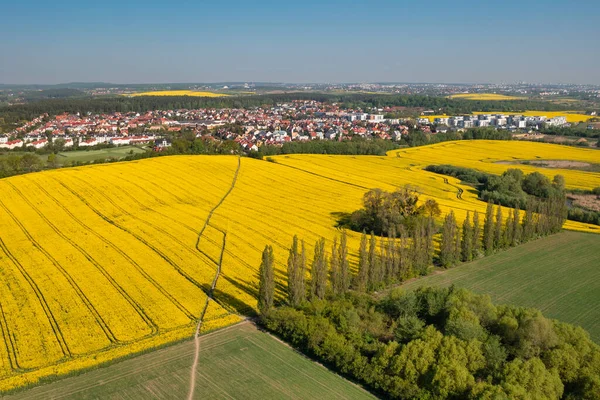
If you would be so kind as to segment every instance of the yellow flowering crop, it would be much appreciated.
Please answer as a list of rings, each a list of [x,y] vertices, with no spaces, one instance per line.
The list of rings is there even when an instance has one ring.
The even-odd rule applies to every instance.
[[[521,100],[526,99],[523,97],[506,95],[493,93],[460,93],[462,94],[457,94],[449,96],[449,98],[456,99],[475,100],[490,101],[513,100]]]
[[[418,188],[422,199],[435,198],[445,213],[452,209],[461,221],[473,209],[483,214],[486,206],[472,189],[455,179],[422,170],[428,164],[452,164],[498,174],[513,166],[528,172],[538,170],[550,177],[559,173],[565,176],[568,187],[589,189],[600,185],[600,173],[550,169],[524,165],[512,165],[498,162],[543,159],[600,162],[597,151],[530,142],[462,141],[393,151],[383,156],[281,155],[273,163],[242,157],[235,187],[216,208],[231,186],[239,161],[234,156],[178,156],[49,171],[0,180],[0,330],[4,344],[0,348],[0,391],[33,383],[44,377],[90,367],[191,336],[206,301],[206,294],[220,262],[221,273],[204,319],[202,333],[237,322],[240,315],[256,309],[258,273],[262,250],[266,244],[274,245],[277,283],[284,284],[288,248],[294,234],[305,240],[307,258],[311,260],[315,241],[324,236],[329,253],[333,238],[340,234],[335,225],[340,213],[349,213],[361,207],[362,196],[371,188],[391,189],[408,184]],[[351,269],[356,267],[359,234],[348,232]],[[600,232],[591,225],[567,221],[566,228]],[[197,239],[212,209],[213,216]]]
[[[574,123],[585,122],[595,117],[590,115],[582,114],[576,111],[544,111],[528,110],[523,112],[509,112],[499,111],[477,112],[473,112],[473,115],[486,114],[497,114],[512,115],[535,116],[545,116],[549,118],[558,116],[562,116],[566,117],[568,123]],[[426,118],[433,122],[435,118],[450,117],[447,115],[443,114],[441,115],[427,115],[419,117],[421,118]]]
[[[156,91],[142,92],[130,94],[128,96],[136,97],[141,96],[182,96],[205,97],[222,97],[229,96],[226,94],[218,93],[202,91],[182,90],[165,90],[163,91]]]

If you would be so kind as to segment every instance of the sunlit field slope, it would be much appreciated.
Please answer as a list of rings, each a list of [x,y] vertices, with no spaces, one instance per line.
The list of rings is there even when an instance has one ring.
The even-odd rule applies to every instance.
[[[521,100],[526,98],[522,97],[507,95],[492,93],[463,93],[459,94],[448,96],[453,99],[478,100],[492,101],[511,100]]]
[[[485,205],[470,188],[453,179],[421,170],[425,165],[446,163],[467,166],[497,173],[512,166],[493,163],[498,160],[546,158],[595,161],[598,153],[589,150],[527,142],[466,141],[390,152],[387,156],[288,155],[274,157],[275,163],[231,156],[178,156],[50,171],[0,180],[0,333],[4,346],[0,346],[0,390],[6,390],[58,374],[64,374],[191,336],[219,264],[221,273],[206,315],[203,331],[231,324],[256,309],[257,273],[264,245],[274,245],[277,283],[283,284],[287,250],[295,233],[306,242],[306,252],[311,258],[316,239],[326,237],[328,250],[339,231],[336,227],[338,213],[351,212],[360,207],[363,194],[371,188],[391,189],[408,184],[418,187],[422,199],[435,198],[445,213],[455,209],[459,221],[471,210],[485,211]],[[570,187],[587,188],[600,186],[600,174],[569,170],[540,170],[549,175],[563,172]],[[359,235],[349,232],[350,266],[355,269]],[[600,232],[592,226],[568,221],[568,229]],[[533,167],[522,166],[528,173]],[[210,223],[203,228],[210,214]]]
[[[583,114],[577,111],[542,111],[528,110],[524,112],[513,112],[508,114],[516,114],[526,116],[545,116],[549,118],[560,116],[566,116],[567,122],[574,123],[585,122],[595,117],[594,116]],[[473,114],[489,114],[500,113],[507,114],[506,112],[476,112]]]
[[[0,181],[0,325],[4,346],[0,346],[0,389],[6,389],[35,381],[42,377],[87,367],[134,352],[190,336],[206,297],[205,292],[214,275],[215,265],[195,248],[198,232],[208,214],[230,186],[237,163],[236,157],[203,158],[182,157],[63,170],[20,176]],[[206,318],[208,327],[226,326],[239,318],[216,304],[210,305]]]
[[[498,111],[476,112],[472,113],[475,115],[484,114],[499,114],[512,115],[535,116],[545,116],[548,118],[559,116],[565,116],[568,123],[576,123],[589,121],[590,119],[594,118],[594,116],[583,114],[577,111],[542,111],[528,110],[523,112],[512,112]],[[430,115],[422,116],[422,118],[428,118],[432,123],[436,118],[445,117],[449,116],[444,114],[442,115]]]
[[[182,90],[167,90],[163,91],[152,91],[129,94],[127,96],[137,97],[138,96],[184,96],[207,97],[223,97],[228,96],[227,94],[211,92],[202,91]]]
[[[388,152],[388,156],[399,158],[403,164],[424,166],[434,164],[448,164],[471,168],[495,174],[500,174],[509,168],[518,168],[527,173],[538,171],[550,178],[559,173],[565,177],[568,188],[579,189],[592,189],[600,184],[600,173],[570,169],[541,168],[531,165],[515,165],[507,164],[521,161],[568,160],[592,163],[600,163],[600,151],[590,148],[586,149],[560,145],[538,143],[525,141],[521,142],[509,141],[473,141],[446,142],[428,146],[412,148]]]

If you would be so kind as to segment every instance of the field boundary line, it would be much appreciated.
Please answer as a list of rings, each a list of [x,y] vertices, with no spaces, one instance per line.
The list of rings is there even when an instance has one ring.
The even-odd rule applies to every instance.
[[[13,337],[10,332],[9,328],[3,308],[0,301],[0,328],[6,349],[8,358],[9,359],[10,367],[13,372],[17,372],[23,369],[19,365],[17,357],[17,353],[14,342]]]
[[[34,181],[41,191],[54,201],[60,208],[76,222],[118,253],[126,260],[147,280],[161,293],[166,297],[189,318],[193,320],[193,314],[182,305],[161,285],[153,278],[134,260],[126,253],[108,239],[89,227],[64,206],[55,198],[46,191],[39,183]]]
[[[112,199],[102,191],[97,191],[97,193],[105,199],[109,204],[113,205],[116,209],[120,210],[123,214],[128,216],[135,220],[139,221],[143,224],[150,227],[158,232],[162,235],[164,235],[168,237],[176,243],[180,245],[182,249],[187,251],[197,257],[199,256],[195,251],[187,246],[187,245],[174,235],[168,232],[164,229],[151,222],[132,213],[118,204],[115,200]],[[151,207],[143,206],[149,210],[154,211]],[[76,179],[83,181],[80,177],[73,177]],[[125,195],[130,196],[127,192]]]
[[[165,254],[139,235],[114,221],[108,217],[95,207],[76,191],[71,188],[62,182],[57,180],[58,183],[75,196],[106,222],[114,226],[132,236],[141,243],[143,244],[155,253],[166,262],[170,265],[182,276],[205,293],[206,295],[206,291],[202,284],[187,273]]]
[[[214,302],[213,295],[221,270],[227,237],[227,232],[223,232],[223,242],[219,262],[210,288],[208,291],[205,303],[197,324],[194,336],[195,347],[194,358],[191,370],[190,379],[190,386],[188,396],[188,400],[192,400],[194,395],[195,388],[197,367],[199,359],[200,345],[199,335],[203,322],[204,317],[207,311],[211,298]],[[237,168],[234,174],[232,182],[228,190],[221,199],[211,210],[202,228],[199,232],[196,244],[196,248],[200,253],[200,241],[205,230],[208,226],[212,217],[218,208],[222,205],[234,188],[238,178],[241,167],[241,157],[238,156],[238,163]]]
[[[286,164],[277,162],[275,162],[276,165],[280,165],[285,167],[290,168],[309,174],[326,179],[347,185],[354,187],[360,188],[365,190],[369,190],[370,188],[361,185],[355,184],[349,182],[319,174],[318,173],[309,171],[301,168]]]
[[[80,298],[80,299],[92,314],[95,318],[93,307],[85,295],[74,280],[54,258],[36,241],[16,217],[0,199],[0,205],[15,223],[36,249],[42,254],[58,269]],[[65,356],[73,356],[64,337],[57,321],[51,311],[48,304],[46,304],[55,324],[56,324],[55,328],[60,334],[57,338]],[[14,263],[24,269],[13,254],[9,254],[8,248],[2,240],[2,245],[6,254],[12,259]],[[39,292],[39,289],[33,278],[28,273],[27,272],[27,277],[31,280]],[[45,298],[42,296],[45,302]]]
[[[39,216],[55,233],[74,248],[97,269],[100,273],[123,298],[149,327],[154,335],[158,331],[158,327],[154,321],[149,317],[143,309],[126,291],[106,270],[98,261],[81,246],[58,229],[55,224],[51,221],[16,187],[12,183],[7,182],[13,189]],[[92,301],[88,299],[90,305],[93,309],[92,313],[95,314],[98,323],[111,343],[122,343],[113,332],[110,326],[96,309]],[[82,294],[87,298],[83,289]]]
[[[10,251],[0,236],[0,246],[5,254],[6,254],[26,280],[36,295],[52,329],[58,344],[64,356],[71,356],[71,353],[58,323],[43,293],[35,281],[15,256]],[[4,207],[4,205],[0,200],[0,204]]]

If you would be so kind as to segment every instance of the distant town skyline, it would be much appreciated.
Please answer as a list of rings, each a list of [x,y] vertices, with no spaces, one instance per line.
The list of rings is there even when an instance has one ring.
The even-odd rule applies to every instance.
[[[235,0],[225,3],[139,1],[117,2],[113,0],[92,4],[67,0],[50,3],[34,0],[25,0],[2,5],[3,22],[0,26],[0,84],[54,84],[72,82],[148,83],[275,82],[298,83],[347,83],[410,82],[486,84],[526,82],[537,83],[600,84],[600,54],[596,49],[600,31],[600,11],[595,2],[584,0],[546,2],[538,0],[509,0],[499,3],[483,3],[470,0],[451,2],[434,0],[425,7],[416,2],[384,0],[377,2],[307,1],[293,4],[271,1],[247,2]]]

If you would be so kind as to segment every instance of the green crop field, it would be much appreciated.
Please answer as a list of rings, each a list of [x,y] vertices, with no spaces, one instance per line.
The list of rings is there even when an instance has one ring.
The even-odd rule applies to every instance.
[[[201,339],[200,358],[196,378],[195,399],[267,399],[284,398],[307,399],[311,398],[334,399],[375,399],[368,392],[299,354],[270,335],[259,331],[250,323],[246,322],[208,335]],[[192,363],[194,356],[194,341],[187,341],[182,343],[83,374],[54,382],[6,397],[7,400],[28,399],[104,399],[187,398]]]
[[[488,294],[496,304],[509,304],[540,308],[546,316],[582,326],[589,332],[593,340],[600,344],[600,235],[567,231],[542,239],[442,272],[415,280],[402,286],[408,290],[422,286],[448,286],[452,284],[484,294]]]
[[[71,161],[78,161],[87,162],[107,158],[122,158],[128,155],[142,152],[144,151],[135,146],[122,146],[120,147],[116,147],[97,150],[79,150],[62,152],[58,154],[57,161],[62,164]]]

